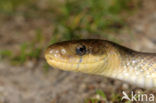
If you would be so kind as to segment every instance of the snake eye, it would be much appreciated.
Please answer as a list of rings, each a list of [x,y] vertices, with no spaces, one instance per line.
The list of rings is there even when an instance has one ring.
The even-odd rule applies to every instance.
[[[85,54],[86,52],[86,47],[83,45],[81,45],[76,48],[76,53],[81,56]]]

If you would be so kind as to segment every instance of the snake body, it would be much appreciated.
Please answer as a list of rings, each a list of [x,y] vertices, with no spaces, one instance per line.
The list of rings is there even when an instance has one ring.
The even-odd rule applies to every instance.
[[[100,75],[111,78],[117,79],[136,85],[140,87],[151,88],[152,88],[156,87],[156,54],[154,53],[146,53],[135,51],[117,44],[110,41],[105,40],[91,39],[85,39],[87,40],[82,40],[66,41],[53,44],[48,47],[45,53],[45,57],[47,61],[52,67],[64,70],[71,71],[81,72],[86,73]]]

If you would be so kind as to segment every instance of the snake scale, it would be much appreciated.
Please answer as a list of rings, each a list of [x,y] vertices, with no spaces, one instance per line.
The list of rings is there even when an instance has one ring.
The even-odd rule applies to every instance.
[[[52,67],[64,70],[71,71],[87,73],[92,74],[101,75],[107,77],[121,80],[140,87],[147,88],[155,88],[156,86],[156,53],[145,53],[136,51],[106,40],[92,39],[85,39],[81,40],[65,41],[53,44],[48,47],[45,52],[45,57],[47,61]]]

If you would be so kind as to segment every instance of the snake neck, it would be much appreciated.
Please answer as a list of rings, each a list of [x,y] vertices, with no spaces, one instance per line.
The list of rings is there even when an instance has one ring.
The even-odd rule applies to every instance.
[[[103,72],[101,72],[101,75],[103,75],[107,77],[113,78],[128,82],[131,84],[135,84],[140,87],[148,87],[146,88],[156,87],[156,54],[150,53],[145,53],[137,52],[127,48],[121,46],[115,45],[117,44],[112,44],[112,47],[109,49],[108,47],[107,58],[107,62],[105,62],[105,66],[103,66]]]
[[[138,52],[125,48],[120,47],[118,48],[117,48],[119,52],[117,53],[116,58],[118,58],[119,59],[115,59],[114,63],[111,64],[113,65],[110,71],[112,71],[112,75],[111,72],[109,76],[115,78],[126,81],[132,84],[135,84],[140,87],[145,87],[149,88],[154,87],[156,86],[156,54],[152,53],[144,53]],[[119,63],[119,65],[116,65],[116,63]],[[120,49],[121,48],[123,49]],[[117,60],[119,61],[116,61]]]
[[[122,50],[122,52],[117,49],[121,49],[117,47],[119,46],[117,45],[112,45],[111,43],[111,47],[110,45],[108,49],[107,47],[107,51],[109,51],[105,53],[107,53],[107,57],[105,59],[104,64],[105,64],[102,68],[103,71],[99,73],[101,74],[99,75],[103,75],[109,77],[115,77],[115,76],[120,68],[121,68],[122,60],[122,55],[125,55],[126,51],[125,54]]]
[[[133,57],[135,58],[135,54],[136,56],[137,54],[138,53],[130,49],[116,44],[111,42],[107,41],[107,46],[108,44],[106,51],[107,49],[107,58],[106,56],[107,60],[106,58],[107,61],[103,62],[106,64],[103,67],[103,72],[100,73],[100,74],[108,77],[112,77],[116,78],[123,70],[122,70],[123,68],[126,64],[127,63],[131,62]]]

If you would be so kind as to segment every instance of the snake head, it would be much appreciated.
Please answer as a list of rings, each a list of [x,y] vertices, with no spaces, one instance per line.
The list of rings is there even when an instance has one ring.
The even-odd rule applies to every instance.
[[[45,57],[47,61],[52,67],[57,68],[64,70],[73,71],[90,72],[95,70],[95,68],[102,66],[105,59],[107,55],[106,51],[107,49],[107,47],[102,40],[98,40],[94,39],[96,40],[83,40],[67,41],[56,43],[49,46],[45,52]]]

